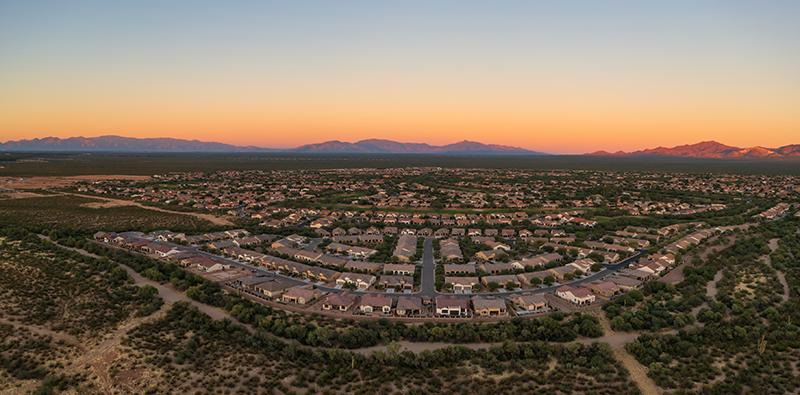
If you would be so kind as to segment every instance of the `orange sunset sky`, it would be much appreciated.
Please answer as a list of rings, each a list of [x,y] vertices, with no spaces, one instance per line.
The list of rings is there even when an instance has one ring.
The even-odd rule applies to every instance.
[[[581,153],[599,150],[631,150],[715,140],[730,145],[776,147],[800,142],[800,2],[679,1],[645,5],[640,2],[512,2],[497,4],[482,2],[304,2],[157,2],[7,2],[0,6],[0,140],[84,136],[170,137],[280,148],[331,140],[352,141],[373,138],[441,145],[466,139],[553,153]]]

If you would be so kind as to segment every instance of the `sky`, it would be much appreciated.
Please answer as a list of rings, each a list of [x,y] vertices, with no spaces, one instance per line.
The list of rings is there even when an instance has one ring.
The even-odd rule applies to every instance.
[[[561,154],[640,149],[715,140],[730,145],[776,147],[800,142],[800,1],[505,1],[273,1],[0,1],[0,141],[36,138],[113,135],[136,137],[169,137],[279,148],[331,140],[350,141],[372,138],[442,145],[466,139]]]

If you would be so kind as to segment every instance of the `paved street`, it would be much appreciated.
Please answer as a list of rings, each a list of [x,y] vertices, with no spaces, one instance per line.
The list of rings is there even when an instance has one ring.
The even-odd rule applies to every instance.
[[[435,267],[433,245],[432,245],[434,238],[425,238],[423,250],[421,285],[421,291],[417,294],[420,296],[427,296],[432,298],[436,296],[437,293],[435,289]]]
[[[315,248],[321,243],[323,239],[321,238],[312,238],[314,239],[310,239],[310,243],[306,246],[302,249],[304,250],[309,251],[314,251]]]

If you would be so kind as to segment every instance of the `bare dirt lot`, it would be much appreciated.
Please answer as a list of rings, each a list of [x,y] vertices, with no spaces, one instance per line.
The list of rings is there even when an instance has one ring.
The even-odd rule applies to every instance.
[[[100,209],[101,208],[108,208],[128,206],[134,206],[150,210],[168,213],[194,216],[194,217],[206,220],[216,225],[235,225],[230,220],[210,214],[187,212],[182,212],[172,211],[150,206],[144,205],[138,202],[97,196],[92,196],[90,198],[104,200],[104,203],[90,203],[81,206],[83,207]],[[69,194],[76,196],[85,196],[78,194]]]
[[[18,199],[24,198],[41,197],[46,196],[44,195],[38,194],[30,192],[5,192],[7,193],[3,193],[3,198]]]
[[[43,177],[21,178],[5,178],[0,181],[0,187],[11,189],[42,189],[63,187],[71,185],[76,182],[83,181],[87,181],[91,182],[103,180],[150,180],[151,176],[119,175],[86,175],[84,176],[58,177]]]

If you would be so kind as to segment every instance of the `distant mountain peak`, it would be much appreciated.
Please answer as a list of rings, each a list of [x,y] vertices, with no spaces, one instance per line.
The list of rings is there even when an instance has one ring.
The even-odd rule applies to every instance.
[[[649,155],[706,158],[775,158],[800,156],[800,145],[791,145],[773,149],[766,148],[759,146],[745,148],[741,148],[730,146],[714,141],[705,141],[694,144],[682,145],[670,148],[662,147],[642,150],[626,153],[621,151],[611,154],[605,151],[599,151],[585,155],[595,155],[602,156],[613,155],[618,156],[622,155],[639,156]]]

